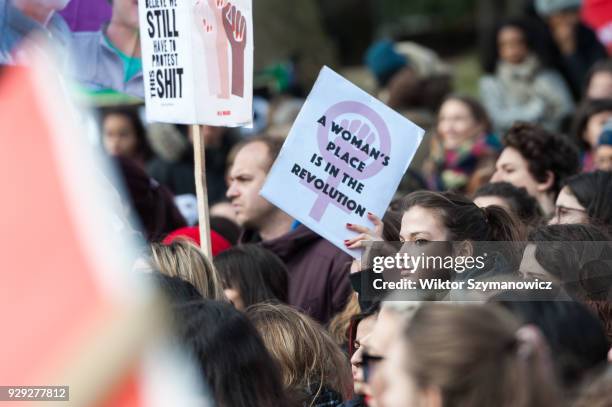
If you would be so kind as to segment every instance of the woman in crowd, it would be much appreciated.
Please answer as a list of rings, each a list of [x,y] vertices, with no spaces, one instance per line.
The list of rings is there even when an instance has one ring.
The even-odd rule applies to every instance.
[[[588,225],[567,224],[569,225],[550,225],[537,229],[530,234],[529,239],[533,243],[526,246],[520,266],[520,273],[527,278],[536,278],[547,281],[551,281],[564,290],[562,294],[582,302],[595,312],[604,325],[607,334],[612,340],[612,306],[610,302],[612,295],[612,249],[610,243],[610,236],[596,226]]]
[[[490,182],[506,181],[518,187],[524,187],[530,195],[536,198],[545,216],[552,216],[554,212],[554,203],[564,181],[568,177],[575,174],[579,171],[579,156],[576,147],[564,137],[547,131],[537,125],[520,122],[511,127],[505,136],[503,142],[505,147],[496,163],[496,170]]]
[[[423,170],[429,181],[431,189],[440,190],[453,190],[471,193],[487,180],[493,172],[497,152],[501,146],[498,140],[491,132],[491,125],[488,117],[483,107],[475,100],[467,96],[453,95],[446,98],[439,109],[436,132],[432,141],[431,152],[424,164]]]
[[[267,350],[255,328],[243,314],[234,309],[231,305],[209,300],[201,301],[174,307],[178,336],[188,353],[200,368],[205,384],[209,388],[218,407],[273,407],[284,406],[297,407],[301,404],[290,402],[284,391],[276,362]]]
[[[609,232],[612,231],[612,172],[596,171],[597,172],[576,175],[567,179],[556,200],[555,213],[555,217],[551,220],[550,224],[567,224],[588,223],[601,227]]]
[[[594,154],[597,148],[599,139],[602,133],[605,123],[612,118],[612,98],[609,99],[602,99],[586,100],[580,107],[576,113],[573,125],[573,135],[576,141],[580,145],[582,152],[582,168],[585,173],[595,169]]]
[[[536,48],[533,30],[524,20],[509,20],[498,26],[494,34],[489,53],[484,61],[484,69],[487,74],[480,79],[480,91],[481,99],[492,119],[496,132],[503,133],[508,130],[516,120],[527,121],[540,124],[551,131],[559,130],[563,119],[571,113],[573,108],[572,94],[559,73],[547,67],[541,58],[542,52]]]
[[[154,268],[163,274],[172,277],[178,277],[192,284],[200,293],[205,298],[213,300],[226,301],[220,276],[205,255],[194,243],[186,239],[177,239],[168,244],[156,243],[151,244],[152,259]]]
[[[305,407],[335,406],[348,399],[352,392],[351,374],[347,358],[333,340],[316,321],[286,305],[261,303],[250,307],[246,310],[246,314],[261,336],[268,350],[278,364],[286,391],[302,402]]]
[[[528,295],[517,296],[514,292],[512,298],[493,301],[512,313],[521,323],[537,327],[543,335],[549,347],[555,375],[565,396],[569,398],[575,398],[580,387],[593,371],[605,366],[610,345],[600,321],[588,308],[578,302],[568,301],[558,301],[536,300]]]
[[[286,303],[288,295],[288,275],[287,268],[279,257],[272,252],[255,244],[246,244],[231,248],[221,253],[214,258],[213,262],[220,275],[226,296],[237,309],[243,310],[252,305],[263,302],[271,302]]]
[[[461,195],[449,192],[416,191],[408,195],[401,200],[402,213],[399,237],[399,241],[423,244],[428,242],[461,241],[518,241],[521,237],[518,232],[519,228],[516,219],[502,208],[495,206],[480,208],[470,200]],[[347,225],[348,229],[360,234],[345,241],[348,248],[353,249],[363,247],[363,241],[372,240],[382,241],[382,221],[374,215],[370,215],[370,220],[375,224],[375,230],[359,225]]]
[[[473,202],[480,207],[486,207],[494,205],[500,206],[517,217],[522,222],[525,227],[537,227],[542,220],[542,213],[536,200],[528,194],[525,188],[519,188],[507,182],[499,182],[495,183],[489,183],[484,185],[475,192]]]
[[[427,406],[434,407],[487,407],[491,406],[508,407],[536,407],[561,405],[552,375],[548,368],[550,364],[546,346],[535,328],[524,328],[508,313],[491,305],[457,305],[434,303],[427,303],[419,308],[389,350],[389,355],[393,355],[384,365],[383,371],[387,384],[382,397],[385,407]]]
[[[147,140],[145,128],[140,118],[137,107],[119,106],[118,107],[106,108],[101,111],[101,117],[103,144],[105,151],[110,155],[116,157],[125,157],[133,160],[144,169],[146,164],[153,156],[153,152]]]
[[[151,242],[161,240],[169,233],[187,225],[176,206],[171,192],[145,173],[141,166],[131,159],[120,157],[117,160],[120,178],[126,188],[118,188],[130,221],[135,230],[141,232],[147,241]]]
[[[422,264],[408,271],[401,269],[385,269],[382,274],[375,273],[370,269],[364,269],[350,276],[352,281],[356,274],[359,280],[370,282],[359,287],[360,291],[369,295],[385,295],[386,289],[371,290],[375,279],[382,279],[387,282],[396,282],[406,279],[415,280],[436,278],[445,281],[451,281],[468,278],[480,278],[513,272],[519,262],[521,253],[515,244],[491,247],[487,242],[517,242],[523,239],[520,223],[509,213],[501,207],[495,206],[480,208],[470,200],[458,194],[426,191],[418,191],[408,195],[402,199],[402,214],[399,241],[410,244],[402,246],[401,250],[420,257],[451,258],[470,256],[475,258],[489,252],[487,257],[479,267],[474,266],[458,269],[433,262],[426,266]],[[373,229],[358,225],[349,225],[347,228],[360,234],[345,242],[348,248],[355,249],[364,247],[363,241],[384,241],[380,232],[381,221],[371,214],[370,218],[376,227]],[[406,294],[406,299],[418,300],[423,295],[443,299],[451,293],[446,289],[413,290]],[[393,256],[400,251],[399,247],[392,248],[394,252],[382,253],[386,245],[382,245],[381,252],[370,252],[367,256]],[[415,297],[407,297],[411,293]],[[360,287],[367,287],[366,291]]]
[[[520,268],[521,275],[525,278],[537,278],[558,283],[569,289],[568,294],[577,299],[584,299],[587,294],[584,289],[595,284],[582,281],[583,278],[588,279],[597,269],[601,265],[599,261],[607,261],[608,256],[612,257],[612,254],[606,253],[609,249],[607,242],[611,239],[603,230],[592,225],[580,224],[569,224],[565,225],[553,225],[543,226],[532,231],[529,236],[529,241],[533,243],[526,246]],[[604,292],[610,288],[603,285],[595,288]],[[612,270],[608,275],[612,278]],[[605,279],[598,282],[603,283]],[[605,278],[605,274],[600,277]]]
[[[599,61],[592,66],[586,79],[586,87],[584,95],[584,99],[612,99],[612,59],[608,59]]]
[[[341,406],[343,407],[363,407],[367,406],[367,399],[371,397],[371,391],[365,377],[364,364],[364,345],[374,330],[378,315],[379,303],[365,312],[357,315],[352,319],[350,329],[349,353],[351,356],[350,360],[353,379],[353,386],[354,398]]]

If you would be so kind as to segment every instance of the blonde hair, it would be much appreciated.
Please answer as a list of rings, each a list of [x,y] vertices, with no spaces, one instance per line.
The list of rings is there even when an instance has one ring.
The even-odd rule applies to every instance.
[[[304,394],[313,388],[317,389],[315,394],[307,395],[311,405],[324,388],[335,391],[341,395],[345,401],[352,393],[352,380],[350,367],[348,359],[326,331],[317,322],[286,305],[261,303],[252,306],[246,309],[247,316],[255,326],[262,338],[266,347],[280,366],[281,374],[285,388],[294,395]]]
[[[402,338],[409,351],[404,366],[420,388],[439,388],[444,406],[455,407],[484,407],[493,405],[503,407],[533,407],[559,405],[558,392],[548,365],[547,356],[535,344],[523,343],[515,334],[521,325],[506,311],[490,304],[484,305],[458,305],[435,303],[426,303],[419,308],[404,329]]]
[[[200,293],[206,299],[226,301],[221,280],[213,266],[202,251],[192,241],[185,239],[175,239],[173,242],[167,245],[160,243],[152,243],[151,246],[153,265],[158,271],[167,276],[180,278],[192,284]]]

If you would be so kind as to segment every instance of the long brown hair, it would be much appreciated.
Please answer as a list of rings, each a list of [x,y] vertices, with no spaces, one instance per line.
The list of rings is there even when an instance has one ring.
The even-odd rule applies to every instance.
[[[325,388],[339,393],[345,400],[351,395],[352,389],[351,371],[348,359],[332,339],[319,324],[307,316],[286,305],[261,303],[247,308],[246,314],[260,334],[268,350],[280,366],[284,385],[290,394],[302,394],[309,389],[316,389],[316,394],[310,396],[306,402],[314,401],[319,393]]]
[[[520,325],[514,317],[502,309],[491,305],[458,305],[435,303],[427,303],[419,308],[402,333],[402,340],[409,353],[403,364],[420,388],[432,387],[439,389],[445,407],[525,407],[558,406],[558,392],[542,350],[532,344],[526,344],[517,338],[516,333]]]

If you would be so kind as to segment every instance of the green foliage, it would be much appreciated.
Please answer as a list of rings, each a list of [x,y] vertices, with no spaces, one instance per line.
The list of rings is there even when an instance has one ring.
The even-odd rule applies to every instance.
[[[420,21],[425,23],[418,24],[422,30],[429,30],[433,28],[450,28],[475,18],[475,11],[477,8],[477,0],[379,0],[375,3],[379,7],[378,16],[380,23],[392,25],[401,21]],[[406,27],[406,31],[415,31],[409,27]]]

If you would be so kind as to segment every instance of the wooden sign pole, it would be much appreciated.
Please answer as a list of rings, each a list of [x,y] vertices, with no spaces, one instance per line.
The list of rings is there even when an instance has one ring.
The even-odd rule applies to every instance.
[[[210,237],[209,210],[208,203],[208,196],[206,182],[205,159],[205,145],[199,125],[192,125],[192,129],[194,152],[194,162],[197,202],[199,222],[200,240],[200,246],[207,256],[210,261],[212,261],[212,251]]]

